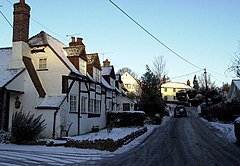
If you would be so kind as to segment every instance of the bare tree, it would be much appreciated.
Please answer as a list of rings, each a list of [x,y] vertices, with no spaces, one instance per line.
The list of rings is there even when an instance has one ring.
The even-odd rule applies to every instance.
[[[155,57],[155,59],[153,63],[153,69],[152,69],[154,73],[157,77],[158,78],[160,83],[162,82],[164,75],[165,75],[167,74],[166,69],[166,59],[165,61],[164,56],[157,56],[159,57]]]
[[[126,72],[127,72],[133,77],[136,79],[138,79],[138,77],[136,73],[129,68],[128,67],[124,67],[120,69],[119,69],[117,73],[118,74],[122,75]]]
[[[230,72],[228,73],[234,72],[232,73],[236,74],[236,76],[240,78],[240,52],[238,51],[237,50],[234,54],[233,59],[232,57],[231,64],[232,62],[231,67],[230,65],[226,71]]]
[[[206,90],[206,86],[205,88],[206,83],[204,72],[202,75],[198,77],[199,83],[199,89],[202,90]],[[213,90],[217,88],[215,82],[211,80],[211,79],[210,75],[207,75],[207,85],[209,90]]]
[[[160,93],[161,95],[161,86],[164,76],[167,74],[166,69],[166,59],[165,61],[164,56],[157,56],[159,57],[155,57],[155,59],[153,63],[153,68],[152,70],[153,72],[156,76],[158,80],[159,87]],[[162,99],[162,96],[161,97]]]

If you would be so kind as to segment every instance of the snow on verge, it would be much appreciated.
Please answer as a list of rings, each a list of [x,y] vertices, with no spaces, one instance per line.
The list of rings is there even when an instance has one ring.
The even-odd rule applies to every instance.
[[[226,138],[231,142],[236,142],[236,139],[234,131],[234,124],[225,124],[217,122],[209,122],[210,125],[215,128],[219,130],[225,138]]]

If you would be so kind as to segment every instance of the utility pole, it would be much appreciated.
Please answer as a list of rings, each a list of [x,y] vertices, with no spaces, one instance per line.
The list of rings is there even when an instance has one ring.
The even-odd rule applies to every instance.
[[[207,76],[207,72],[205,67],[204,71],[205,83],[206,92],[205,93],[205,98],[206,104],[208,107],[208,87]]]
[[[207,72],[205,67],[204,71],[205,83],[206,91],[208,91],[208,87],[207,78]]]
[[[207,117],[209,121],[211,117],[210,115],[210,112],[208,108],[208,87],[207,76],[207,72],[205,67],[204,71],[205,83],[206,88],[205,95],[205,99],[207,110]]]

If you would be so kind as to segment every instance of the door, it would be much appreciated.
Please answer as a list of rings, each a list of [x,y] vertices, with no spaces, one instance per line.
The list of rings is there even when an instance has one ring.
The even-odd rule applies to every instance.
[[[8,131],[9,121],[9,106],[10,96],[9,92],[4,91],[0,91],[0,130],[7,131]]]

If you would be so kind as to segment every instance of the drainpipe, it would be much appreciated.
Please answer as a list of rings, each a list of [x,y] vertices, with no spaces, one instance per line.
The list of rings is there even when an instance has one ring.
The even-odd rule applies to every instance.
[[[81,111],[81,107],[80,109],[81,104],[80,106],[81,98],[80,100],[81,94],[81,83],[79,80],[79,92],[78,97],[79,95],[78,100],[78,135],[80,135],[80,125]]]
[[[56,126],[56,116],[59,110],[59,108],[56,108],[56,111],[54,113],[53,126],[52,139],[55,139],[55,135],[56,129],[55,130]]]

